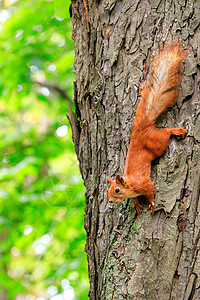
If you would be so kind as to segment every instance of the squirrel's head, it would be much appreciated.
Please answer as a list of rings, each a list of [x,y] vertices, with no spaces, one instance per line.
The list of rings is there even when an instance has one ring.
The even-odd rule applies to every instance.
[[[123,200],[127,198],[128,198],[128,187],[123,177],[120,177],[120,175],[116,175],[116,177],[113,181],[111,178],[108,178],[108,182],[109,182],[111,186],[110,187],[108,193],[109,202],[114,203],[119,203]]]

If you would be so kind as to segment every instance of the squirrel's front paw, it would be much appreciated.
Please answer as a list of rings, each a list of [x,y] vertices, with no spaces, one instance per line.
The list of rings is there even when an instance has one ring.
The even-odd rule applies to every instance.
[[[135,208],[138,214],[141,213],[142,210],[142,206],[140,204],[136,203],[133,205],[133,208]]]

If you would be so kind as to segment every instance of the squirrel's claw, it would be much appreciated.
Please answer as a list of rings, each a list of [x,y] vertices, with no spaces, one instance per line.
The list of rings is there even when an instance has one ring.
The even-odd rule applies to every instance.
[[[154,202],[152,203],[150,203],[148,209],[150,209],[152,214],[154,213],[153,209],[154,207]]]
[[[181,127],[182,133],[180,134],[185,135],[186,135],[188,131],[188,129],[182,128]]]

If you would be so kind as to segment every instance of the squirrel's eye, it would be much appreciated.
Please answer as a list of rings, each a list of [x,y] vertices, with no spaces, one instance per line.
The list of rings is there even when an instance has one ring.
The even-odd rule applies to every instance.
[[[115,188],[115,193],[119,193],[120,191],[120,189],[118,187],[116,190]]]

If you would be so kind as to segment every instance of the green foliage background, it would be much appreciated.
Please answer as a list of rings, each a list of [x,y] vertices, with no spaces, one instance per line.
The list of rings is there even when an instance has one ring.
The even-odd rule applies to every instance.
[[[73,67],[74,53],[73,49],[74,45],[71,36],[72,27],[69,15],[70,0],[19,0],[1,1],[0,20],[0,89],[1,93],[0,100],[0,224],[0,295],[3,299],[32,300],[42,300],[46,299],[59,300],[65,299],[69,300],[88,299],[88,281],[86,255],[84,251],[85,240],[84,221],[84,188],[79,172],[71,137],[71,131],[66,117],[69,99],[73,99],[73,84],[74,76]]]

